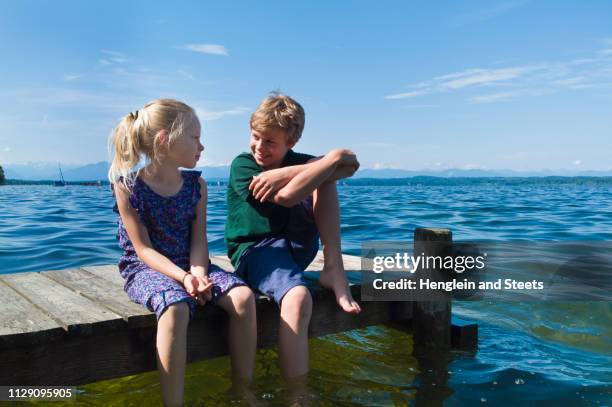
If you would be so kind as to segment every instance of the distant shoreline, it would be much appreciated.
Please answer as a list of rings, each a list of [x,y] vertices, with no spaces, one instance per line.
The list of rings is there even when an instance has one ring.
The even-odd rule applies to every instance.
[[[398,186],[407,185],[411,186],[428,185],[480,185],[490,183],[509,185],[534,184],[559,185],[565,184],[578,185],[612,185],[612,176],[536,176],[520,177],[512,176],[464,177],[412,176],[414,177],[388,178],[353,178],[339,181],[339,185],[358,186]],[[30,180],[6,179],[3,185],[43,185],[54,186],[56,180]],[[110,182],[106,180],[85,180],[81,181],[66,181],[66,186],[109,186]],[[206,179],[208,184],[221,186],[227,184],[227,178],[220,178],[215,177]]]

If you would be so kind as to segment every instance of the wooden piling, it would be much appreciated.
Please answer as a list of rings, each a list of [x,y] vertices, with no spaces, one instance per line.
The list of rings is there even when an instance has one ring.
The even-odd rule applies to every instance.
[[[425,300],[417,301],[414,306],[413,325],[413,331],[415,347],[422,348],[449,349],[451,345],[451,304],[450,297],[444,298],[440,300],[438,296],[445,293],[436,293],[435,300]],[[417,228],[414,232],[414,255],[437,256],[444,256],[449,253],[452,242],[452,233],[449,229],[429,228]],[[417,276],[422,279],[427,278],[436,281],[443,281],[443,270],[432,267],[418,269]]]

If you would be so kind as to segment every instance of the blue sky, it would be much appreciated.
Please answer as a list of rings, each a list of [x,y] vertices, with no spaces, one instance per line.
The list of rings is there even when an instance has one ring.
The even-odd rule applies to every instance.
[[[269,91],[280,90],[298,99],[307,111],[306,129],[296,149],[320,155],[337,146],[354,149],[364,168],[442,169],[447,168],[612,170],[612,1],[548,1],[372,2],[156,2],[150,1],[18,1],[4,2],[0,20],[0,89],[0,165],[33,162],[91,163],[108,159],[107,139],[119,118],[154,98],[172,96],[196,107],[203,125],[203,140],[206,150],[200,165],[224,165],[248,146],[248,116]]]

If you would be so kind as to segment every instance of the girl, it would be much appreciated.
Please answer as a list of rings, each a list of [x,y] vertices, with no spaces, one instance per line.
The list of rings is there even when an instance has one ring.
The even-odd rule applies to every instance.
[[[200,125],[194,110],[182,102],[168,99],[161,99],[150,102],[140,109],[124,117],[112,133],[111,142],[114,152],[109,174],[116,200],[115,211],[119,213],[118,241],[124,252],[119,263],[119,270],[125,281],[125,290],[131,300],[155,312],[158,320],[156,345],[162,395],[165,405],[181,405],[183,401],[184,375],[186,359],[186,336],[188,323],[196,308],[196,302],[212,301],[226,311],[229,317],[229,343],[233,378],[242,384],[251,382],[256,345],[256,328],[254,295],[242,280],[210,263],[206,233],[207,186],[197,171],[179,170],[179,167],[194,168],[204,148],[200,141]],[[143,154],[147,159],[145,167],[136,172],[132,172]]]

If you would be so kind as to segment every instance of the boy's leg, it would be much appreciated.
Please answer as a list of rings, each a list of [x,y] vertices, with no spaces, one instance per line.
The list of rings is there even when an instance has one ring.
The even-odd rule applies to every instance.
[[[239,286],[233,288],[226,294],[221,297],[217,300],[217,305],[221,307],[228,315],[229,319],[229,347],[231,359],[232,371],[232,377],[234,384],[238,387],[249,384],[252,380],[256,348],[257,336],[256,314],[254,296],[251,290],[246,286]]]
[[[251,250],[242,258],[237,271],[252,288],[274,299],[281,309],[279,332],[279,357],[283,378],[288,381],[308,373],[308,327],[312,310],[312,297],[303,276],[303,268],[296,261],[293,255],[294,249],[292,242],[283,237],[266,239]]]
[[[313,194],[314,204],[314,217],[319,233],[321,241],[324,246],[324,267],[319,280],[320,284],[325,287],[334,291],[339,306],[345,311],[351,313],[359,313],[361,309],[358,303],[352,298],[345,272],[341,252],[340,225],[340,215],[337,191],[335,182],[325,182],[318,187]]]
[[[308,289],[304,286],[299,285],[292,288],[284,295],[281,301],[281,308],[279,332],[279,356],[282,374],[284,379],[289,381],[304,375],[308,372],[309,361],[308,342],[308,328],[312,311],[312,298]]]
[[[169,306],[163,313],[158,321],[156,342],[158,367],[160,375],[160,382],[163,401],[165,406],[183,406],[184,378],[186,359],[186,342],[187,328],[189,320],[189,306],[184,302],[179,302]]]

